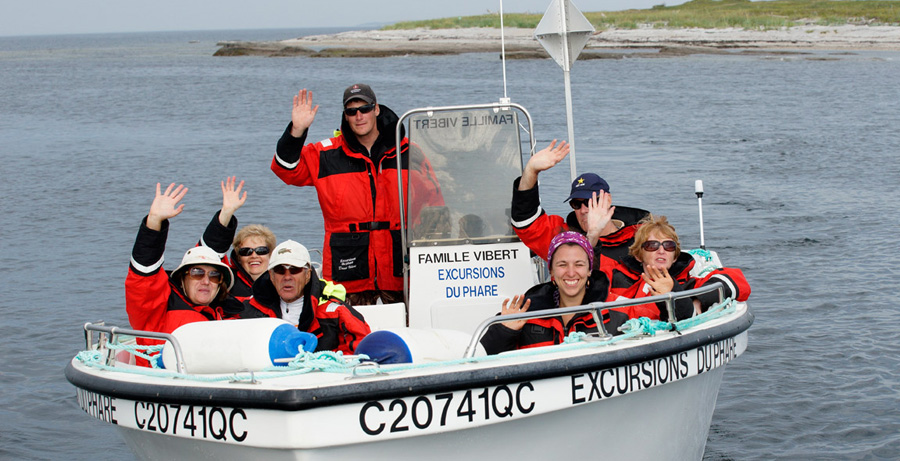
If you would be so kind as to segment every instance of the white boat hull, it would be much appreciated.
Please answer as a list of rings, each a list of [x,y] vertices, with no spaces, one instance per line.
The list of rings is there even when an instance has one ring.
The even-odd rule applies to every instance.
[[[120,427],[120,433],[139,460],[183,459],[188,453],[191,459],[228,460],[261,459],[273,461],[301,460],[305,461],[351,459],[386,460],[417,459],[449,460],[484,459],[500,454],[519,460],[546,460],[548,450],[562,450],[566,453],[596,459],[702,459],[718,390],[724,369],[720,368],[711,372],[669,385],[646,390],[639,393],[520,420],[486,426],[471,430],[347,445],[304,449],[274,448],[198,441],[194,439],[170,437],[162,434]],[[673,401],[677,401],[679,409],[672,411]]]
[[[295,460],[344,459],[480,459],[510,456],[523,460],[546,459],[548,449],[561,449],[569,456],[617,459],[701,459],[725,365],[747,349],[747,331],[753,319],[744,304],[735,313],[680,333],[670,332],[609,345],[578,348],[565,345],[486,358],[475,362],[400,370],[384,375],[347,379],[345,374],[315,373],[291,377],[263,379],[258,384],[192,382],[93,369],[73,359],[66,376],[78,387],[78,401],[88,414],[118,426],[127,443],[140,459],[277,459]]]

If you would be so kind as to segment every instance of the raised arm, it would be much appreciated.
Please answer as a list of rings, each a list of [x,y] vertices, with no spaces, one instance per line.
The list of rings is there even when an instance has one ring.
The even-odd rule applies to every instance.
[[[524,169],[519,185],[519,190],[530,190],[537,184],[538,174],[551,168],[557,164],[568,155],[570,149],[567,141],[560,141],[558,145],[555,138],[549,146],[536,153],[528,161]]]
[[[156,189],[156,195],[151,205],[147,220],[147,227],[152,230],[160,231],[162,227],[162,222],[179,214],[183,211],[185,204],[178,204],[185,196],[188,190],[183,184],[178,184],[177,188],[173,182],[166,188],[165,192],[161,193],[161,185],[157,182]]]
[[[236,211],[245,203],[247,196],[247,192],[242,190],[244,183],[243,179],[236,186],[236,177],[232,176],[221,182],[221,187],[223,198],[223,203],[219,217],[219,221],[221,225],[227,227]]]
[[[293,97],[292,122],[291,135],[296,138],[300,138],[306,130],[310,127],[313,122],[319,107],[318,105],[313,106],[313,93],[305,88],[299,91],[297,95]]]

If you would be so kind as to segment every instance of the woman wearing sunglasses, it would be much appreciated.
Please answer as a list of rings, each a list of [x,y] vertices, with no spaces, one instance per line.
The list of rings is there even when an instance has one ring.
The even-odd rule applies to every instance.
[[[260,224],[251,224],[243,227],[235,233],[237,226],[237,220],[234,216],[235,212],[246,202],[247,191],[242,191],[244,182],[237,183],[236,177],[230,177],[221,183],[223,198],[222,209],[216,213],[201,237],[200,244],[214,249],[221,257],[223,262],[231,268],[235,277],[234,285],[230,291],[231,295],[242,301],[252,296],[252,285],[267,269],[271,250],[276,246],[276,237],[268,227]],[[230,247],[234,249],[228,254]]]
[[[751,290],[740,269],[727,268],[716,270],[699,279],[690,275],[695,260],[689,253],[682,253],[678,235],[665,216],[650,216],[644,219],[635,234],[635,240],[629,249],[630,256],[612,270],[609,301],[624,298],[633,299],[687,290],[699,287],[710,281],[723,281],[725,286],[725,297],[733,297],[740,301],[746,300]],[[705,310],[718,301],[718,294],[714,292],[694,298],[684,298],[675,302],[675,314],[678,320],[685,319]],[[644,317],[668,321],[668,312],[663,302],[619,309],[633,318]]]
[[[234,317],[242,310],[241,303],[227,294],[235,279],[230,269],[213,249],[205,246],[198,246],[190,249],[185,253],[180,265],[168,276],[162,266],[170,219],[181,213],[185,204],[179,204],[189,190],[185,186],[172,183],[162,192],[160,184],[156,185],[156,195],[139,229],[132,252],[131,262],[125,284],[126,309],[131,327],[141,330],[170,333],[180,326],[191,322],[218,320]],[[139,344],[158,344],[159,341],[138,339]]]
[[[239,299],[252,296],[252,284],[268,269],[271,249],[275,248],[276,240],[274,233],[267,227],[260,224],[252,224],[243,227],[238,231],[233,241],[233,251],[227,261],[235,273],[235,285],[231,292]]]
[[[593,249],[586,237],[578,232],[564,231],[551,238],[547,260],[552,282],[536,285],[525,293],[503,301],[501,309],[503,315],[581,305],[606,300],[608,283],[604,274],[598,271],[592,271],[594,255]],[[595,319],[589,311],[558,316],[504,322],[492,325],[481,339],[481,343],[489,355],[511,350],[559,344],[572,332],[592,333],[598,330]],[[602,319],[607,332],[614,335],[620,334],[617,328],[629,319],[626,314],[612,310],[602,311]]]

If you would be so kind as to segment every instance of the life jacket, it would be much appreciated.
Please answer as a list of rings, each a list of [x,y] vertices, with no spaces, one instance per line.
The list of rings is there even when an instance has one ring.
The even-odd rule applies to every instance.
[[[568,335],[575,332],[593,333],[598,331],[596,322],[590,311],[574,315],[565,326],[560,316],[531,319],[520,330],[514,331],[501,324],[493,324],[482,338],[481,343],[488,354],[495,354],[504,351],[561,344]],[[528,312],[557,308],[554,294],[557,289],[551,281],[531,287],[525,294],[526,300],[532,300]],[[603,274],[595,271],[592,275],[589,285],[582,300],[583,304],[604,300],[607,294],[607,283]],[[628,319],[627,315],[613,310],[602,310],[601,315],[607,334],[619,335],[618,327],[625,323]]]
[[[533,253],[546,260],[550,242],[555,235],[561,232],[572,230],[586,235],[586,230],[582,229],[574,211],[569,213],[566,218],[546,213],[540,205],[538,185],[527,191],[519,191],[518,186],[521,178],[517,178],[513,185],[513,196],[511,210],[511,219],[515,233],[519,238]],[[648,215],[648,211],[632,207],[616,206],[612,218],[623,222],[624,226],[615,232],[600,237],[594,249],[595,255],[594,269],[609,273],[614,265],[628,257],[628,249],[634,240],[634,234],[641,219]]]
[[[701,287],[717,281],[724,283],[723,297],[743,301],[749,297],[750,287],[739,268],[723,268],[712,271],[701,278],[691,277],[690,272],[694,265],[694,260],[689,253],[681,253],[668,272],[674,281],[673,293]],[[648,284],[640,277],[641,265],[636,259],[630,258],[626,263],[616,266],[607,301],[615,301],[623,298],[634,299],[652,296]],[[694,297],[676,300],[674,305],[675,315],[681,320],[691,317],[694,311],[692,300],[696,299],[700,301],[701,310],[704,312],[719,301],[719,293],[715,291]],[[617,309],[634,318],[641,317],[669,321],[667,308],[663,302],[652,304],[646,304]]]
[[[126,279],[126,308],[131,326],[137,330],[171,333],[180,326],[193,322],[223,320],[236,317],[242,309],[241,303],[231,296],[227,296],[222,300],[215,301],[209,306],[193,304],[179,287],[169,281],[168,274],[161,269],[150,275],[139,274],[132,266]],[[165,341],[142,338],[137,338],[138,345],[157,345]],[[141,358],[137,358],[137,365],[149,366],[149,362]]]
[[[303,292],[304,306],[298,322],[298,329],[315,334],[319,340],[315,351],[331,350],[352,354],[360,340],[372,331],[361,314],[345,303],[346,291],[343,286],[319,278],[315,270],[311,268],[312,274]],[[244,309],[239,318],[259,318],[263,317],[282,318],[281,302],[276,290],[267,273],[260,276],[253,284],[253,296],[244,302]]]

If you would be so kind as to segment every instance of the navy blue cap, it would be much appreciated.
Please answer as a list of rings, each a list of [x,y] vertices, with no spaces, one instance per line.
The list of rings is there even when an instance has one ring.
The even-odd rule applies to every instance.
[[[573,181],[570,196],[563,202],[575,199],[588,199],[592,198],[592,193],[602,191],[609,192],[610,189],[608,184],[604,179],[593,173],[585,173],[580,175]]]

